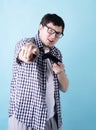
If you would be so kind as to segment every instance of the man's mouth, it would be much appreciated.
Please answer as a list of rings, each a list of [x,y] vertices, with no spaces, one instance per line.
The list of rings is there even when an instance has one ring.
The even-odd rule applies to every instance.
[[[53,43],[55,41],[48,39],[49,43]]]

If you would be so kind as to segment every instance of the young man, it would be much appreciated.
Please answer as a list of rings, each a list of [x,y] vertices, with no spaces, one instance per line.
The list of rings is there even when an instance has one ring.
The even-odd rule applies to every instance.
[[[58,49],[54,46],[56,43],[63,35],[65,25],[63,20],[62,19],[62,18],[55,14],[46,14],[42,19],[40,23],[38,33],[36,37],[30,38],[25,39],[20,41],[16,46],[14,61],[13,68],[13,75],[11,83],[11,94],[10,98],[9,119],[9,126],[8,130],[58,130],[61,128],[62,122],[61,115],[59,90],[66,92],[68,87],[68,81],[67,77],[65,73],[64,65],[62,62],[62,56],[60,50]]]

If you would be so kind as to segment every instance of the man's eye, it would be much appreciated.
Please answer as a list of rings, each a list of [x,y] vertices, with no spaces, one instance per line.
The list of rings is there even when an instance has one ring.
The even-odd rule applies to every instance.
[[[50,29],[48,30],[52,33],[54,33],[54,30]]]

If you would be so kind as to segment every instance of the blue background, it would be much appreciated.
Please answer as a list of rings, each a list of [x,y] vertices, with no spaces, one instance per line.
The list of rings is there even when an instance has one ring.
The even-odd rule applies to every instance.
[[[61,16],[64,20],[66,25],[64,38],[60,39],[56,46],[60,49],[63,55],[63,60],[68,78],[70,82],[68,91],[65,94],[61,92],[62,117],[63,117],[63,130],[96,130],[96,0],[55,0],[56,1],[50,0],[40,0],[42,1],[36,0],[0,0],[0,130],[7,130],[8,116],[9,97],[10,87],[10,83],[12,76],[12,68],[14,49],[17,42],[23,38],[27,37],[31,37],[36,34],[38,29],[39,23],[43,15],[47,13],[56,13]]]

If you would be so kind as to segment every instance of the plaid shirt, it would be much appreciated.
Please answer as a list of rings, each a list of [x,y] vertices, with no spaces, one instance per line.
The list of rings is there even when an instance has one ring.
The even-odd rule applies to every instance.
[[[11,116],[14,114],[17,119],[21,122],[25,124],[26,126],[31,127],[36,130],[44,130],[45,128],[47,117],[46,95],[46,77],[47,65],[46,60],[43,60],[42,57],[44,53],[43,45],[38,36],[37,34],[35,38],[27,38],[23,40],[20,41],[16,46],[14,59],[13,68],[13,72],[11,84],[10,101],[9,116]],[[17,63],[16,58],[17,58],[22,46],[25,44],[29,43],[32,42],[38,46],[40,52],[37,58],[34,62],[30,63],[27,63],[21,62],[21,64]],[[58,128],[60,128],[62,123],[61,116],[60,102],[59,87],[59,83],[57,77],[57,76],[53,71],[55,89],[55,93],[56,111]],[[60,52],[56,47],[52,47],[51,51],[53,55],[57,57],[58,59],[62,60],[62,57]],[[51,62],[52,64],[52,61]]]

